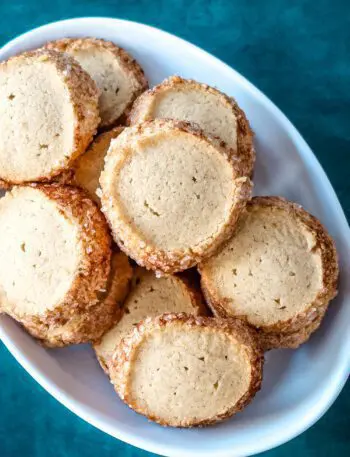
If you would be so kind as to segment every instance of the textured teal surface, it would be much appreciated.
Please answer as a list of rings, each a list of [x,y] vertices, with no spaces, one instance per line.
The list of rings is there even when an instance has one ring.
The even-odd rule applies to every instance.
[[[160,1],[144,0],[114,1],[110,0],[61,0],[57,2],[23,0],[10,2],[0,1],[0,45],[19,34],[39,25],[61,19],[82,16],[107,16],[124,18],[153,25],[178,35],[204,48],[237,69],[273,100],[293,122],[308,142],[328,174],[349,220],[350,214],[350,61],[350,3],[346,0],[294,0],[256,1],[164,0]],[[68,411],[38,386],[0,344],[0,457],[107,457],[111,456],[144,457],[152,455],[122,443],[91,427]],[[312,428],[289,443],[265,454],[269,457],[297,456],[314,457],[342,456],[350,455],[350,387],[349,383],[326,415]]]

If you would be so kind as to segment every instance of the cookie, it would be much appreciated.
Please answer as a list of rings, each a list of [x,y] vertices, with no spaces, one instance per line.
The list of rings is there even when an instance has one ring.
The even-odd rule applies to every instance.
[[[47,48],[67,53],[76,59],[83,68],[89,73],[96,83],[100,91],[99,108],[101,119],[101,127],[108,127],[123,119],[128,112],[132,103],[138,95],[148,88],[148,84],[143,71],[139,64],[123,49],[111,42],[95,38],[67,38],[47,43]]]
[[[111,140],[119,135],[123,129],[122,127],[117,127],[109,131],[102,133],[96,137],[86,152],[75,161],[70,172],[68,182],[84,189],[95,202],[100,206],[100,200],[96,193],[99,188],[99,178],[104,166],[104,162]]]
[[[170,120],[155,120],[127,128],[116,138],[112,141],[105,160],[105,166],[100,178],[102,210],[109,222],[115,240],[123,250],[140,265],[161,273],[170,274],[190,268],[216,251],[224,241],[228,239],[234,230],[235,223],[251,194],[251,183],[248,177],[241,177],[240,171],[229,158],[226,149],[222,147],[216,139],[207,136],[199,129],[187,123]]]
[[[83,191],[73,187],[54,185],[38,185],[32,186],[15,187],[0,200],[0,310],[16,319],[35,337],[48,346],[59,346],[90,341],[99,338],[115,321],[115,312],[110,310],[109,293],[118,296],[120,286],[115,286],[111,291],[111,240],[105,219],[96,206]]]
[[[235,100],[214,88],[193,80],[184,79],[178,76],[173,76],[158,85],[142,94],[136,101],[129,116],[129,123],[133,124],[159,118],[166,118],[182,120],[198,124],[205,134],[216,137],[225,144],[230,151],[233,160],[240,165],[242,176],[251,176],[253,172],[255,153],[253,142],[253,134],[248,121],[244,113],[240,108]]]
[[[38,181],[50,181],[70,166],[77,157],[84,152],[96,131],[99,122],[98,105],[98,91],[93,80],[70,56],[55,51],[38,50],[15,56],[0,64],[0,122],[1,126],[0,143],[0,180],[3,186]]]
[[[309,334],[306,329],[313,331],[317,326],[313,325],[321,320],[330,300],[337,294],[338,264],[334,242],[319,221],[308,213],[298,205],[279,197],[254,197],[247,206],[246,211],[240,220],[235,234],[219,253],[200,265],[202,289],[209,305],[215,314],[223,317],[238,316],[257,328],[269,338],[268,347],[295,347],[297,341],[306,340]]]
[[[245,407],[260,388],[262,376],[263,356],[255,332],[240,320],[189,316],[185,314],[167,314],[154,318],[150,318],[137,325],[128,338],[124,339],[115,352],[109,364],[109,370],[112,383],[120,397],[133,410],[162,425],[177,427],[191,427],[212,424],[228,418]]]

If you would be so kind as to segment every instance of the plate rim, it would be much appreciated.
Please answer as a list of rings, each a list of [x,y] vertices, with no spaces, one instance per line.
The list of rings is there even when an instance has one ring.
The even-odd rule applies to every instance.
[[[350,229],[345,215],[335,191],[318,159],[294,125],[278,107],[260,90],[241,74],[220,59],[194,44],[182,38],[158,28],[141,23],[117,18],[98,16],[85,16],[66,19],[47,23],[34,28],[15,37],[0,48],[0,61],[4,54],[20,41],[23,41],[38,33],[47,32],[58,26],[71,25],[78,22],[82,23],[110,21],[145,29],[154,34],[159,34],[191,48],[196,53],[216,64],[229,73],[233,73],[243,86],[271,112],[278,119],[297,147],[302,153],[303,159],[307,160],[312,168],[316,168],[318,176],[322,179],[322,184],[329,195],[342,225],[342,232],[347,232],[347,239],[350,240]],[[124,442],[153,453],[171,457],[178,457],[177,450],[169,447],[165,450],[163,446],[139,436],[135,433],[124,432],[89,413],[90,408],[75,399],[68,393],[63,391],[47,377],[41,368],[35,366],[36,364],[26,357],[3,328],[0,320],[0,338],[9,351],[19,363],[47,392],[68,409],[93,426],[106,433]],[[216,450],[216,457],[229,457],[245,455],[251,455],[272,449],[285,443],[299,435],[317,422],[326,412],[337,398],[345,384],[350,370],[350,357],[343,364],[342,370],[338,370],[338,376],[327,389],[327,394],[323,395],[323,402],[318,404],[316,408],[301,421],[292,427],[286,427],[284,432],[277,437],[265,437],[260,442],[247,445],[244,449],[234,450]],[[199,451],[182,452],[182,457],[189,457],[210,455]],[[350,351],[350,338],[348,344]]]

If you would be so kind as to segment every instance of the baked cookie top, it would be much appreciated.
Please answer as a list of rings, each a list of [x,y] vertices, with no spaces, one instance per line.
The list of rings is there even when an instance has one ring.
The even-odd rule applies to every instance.
[[[333,241],[319,221],[304,210],[300,206],[279,197],[254,197],[248,205],[238,224],[235,234],[219,253],[200,265],[201,280],[202,288],[209,304],[218,316],[238,316],[266,332],[295,332],[312,323],[320,313],[324,314],[324,308],[336,293],[338,273],[337,255]]]
[[[148,84],[143,71],[139,64],[123,49],[111,42],[100,39],[87,37],[78,39],[68,38],[48,43],[45,47],[70,54],[91,76],[96,83],[100,93],[99,104],[99,108],[101,119],[101,126],[106,127],[116,123],[122,116],[127,114],[132,103],[138,95],[148,88]]]
[[[58,337],[55,329],[67,323],[72,317],[85,319],[88,312],[93,313],[94,307],[99,305],[102,295],[106,292],[109,281],[111,265],[111,241],[107,225],[102,214],[84,192],[76,188],[56,185],[38,185],[32,186],[15,187],[0,199],[0,310],[10,315],[20,322],[33,334],[49,344],[54,345]],[[67,332],[61,339],[61,344],[79,341],[80,336]],[[88,340],[100,337],[94,331],[92,326]],[[106,322],[106,330],[114,321]]]
[[[155,120],[126,128],[111,144],[105,160],[105,167],[100,177],[102,209],[110,224],[116,241],[122,249],[140,265],[166,273],[171,273],[189,268],[214,252],[232,233],[235,223],[251,194],[251,184],[249,178],[240,176],[239,172],[228,156],[227,150],[221,146],[217,140],[206,136],[202,131],[187,123],[170,120]]]
[[[176,119],[198,124],[204,133],[217,138],[227,146],[234,161],[240,164],[242,175],[252,176],[255,159],[255,152],[253,144],[253,134],[246,116],[234,99],[214,88],[196,81],[182,78],[178,76],[172,76],[150,90],[143,93],[135,102],[129,116],[129,123],[136,123],[159,118],[167,118]]]
[[[230,417],[245,406],[254,396],[261,385],[263,357],[254,331],[241,321],[232,319],[225,320],[205,317],[197,317],[184,314],[165,314],[138,324],[130,336],[123,340],[115,352],[109,364],[111,380],[119,396],[134,410],[163,425],[179,427],[189,427],[211,424]]]
[[[1,126],[0,145],[0,180],[9,184],[16,184],[33,181],[48,181],[70,166],[74,160],[86,149],[96,131],[99,122],[98,107],[98,91],[94,82],[91,78],[72,57],[55,51],[41,49],[16,56],[0,64],[0,122]]]

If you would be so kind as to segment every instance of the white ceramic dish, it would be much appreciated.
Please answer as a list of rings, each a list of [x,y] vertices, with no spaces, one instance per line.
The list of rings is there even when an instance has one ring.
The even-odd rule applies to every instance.
[[[348,225],[337,198],[323,170],[308,146],[285,116],[260,92],[239,74],[217,59],[191,44],[164,32],[144,25],[115,19],[83,18],[49,24],[24,34],[4,46],[0,52],[0,61],[21,51],[41,46],[46,41],[68,36],[95,36],[111,40],[129,50],[141,63],[151,84],[157,83],[166,77],[175,73],[214,85],[236,98],[247,114],[256,133],[257,161],[255,180],[255,194],[281,195],[296,201],[321,219],[335,239],[340,254],[341,276],[339,296],[333,303],[321,328],[306,345],[296,351],[282,350],[268,352],[263,388],[251,405],[242,413],[220,425],[203,429],[184,430],[164,428],[149,422],[126,407],[116,396],[88,346],[74,347],[57,350],[45,350],[29,337],[17,324],[7,317],[0,317],[0,335],[4,343],[18,361],[50,394],[83,419],[112,436],[149,451],[172,457],[247,456],[272,448],[289,440],[307,429],[323,415],[338,395],[349,374],[350,334],[350,235]]]

